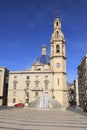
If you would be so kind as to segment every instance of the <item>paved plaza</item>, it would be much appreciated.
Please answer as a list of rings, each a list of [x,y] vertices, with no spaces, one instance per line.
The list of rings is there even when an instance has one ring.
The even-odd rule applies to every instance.
[[[87,130],[87,113],[85,113],[81,112],[81,115],[79,111],[67,110],[68,111],[51,110],[37,110],[26,108],[19,108],[13,109],[14,108],[10,109],[4,109],[0,110],[0,130]]]

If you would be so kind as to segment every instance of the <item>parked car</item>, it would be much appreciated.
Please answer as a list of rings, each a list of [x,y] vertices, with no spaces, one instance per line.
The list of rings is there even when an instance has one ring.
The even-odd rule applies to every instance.
[[[24,103],[19,103],[14,105],[17,107],[24,107]]]

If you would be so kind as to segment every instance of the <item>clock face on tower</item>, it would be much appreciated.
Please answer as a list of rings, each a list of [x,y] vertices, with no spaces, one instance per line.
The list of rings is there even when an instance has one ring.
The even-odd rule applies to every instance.
[[[56,67],[59,68],[60,68],[60,63],[56,63]]]

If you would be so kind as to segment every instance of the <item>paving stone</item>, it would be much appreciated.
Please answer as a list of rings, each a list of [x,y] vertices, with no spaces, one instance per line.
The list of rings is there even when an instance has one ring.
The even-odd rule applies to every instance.
[[[87,116],[85,116],[85,115],[81,113],[81,114],[76,111],[78,110],[74,111],[66,110],[68,111],[51,110],[38,110],[26,108],[23,109],[12,109],[0,110],[0,130],[87,130]]]

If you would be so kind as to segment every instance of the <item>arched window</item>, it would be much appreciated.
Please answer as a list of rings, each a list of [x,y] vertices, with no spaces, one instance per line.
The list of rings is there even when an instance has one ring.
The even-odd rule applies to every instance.
[[[58,22],[56,22],[56,26],[58,26]]]
[[[56,45],[56,53],[59,53],[60,51],[60,46],[58,45]]]

